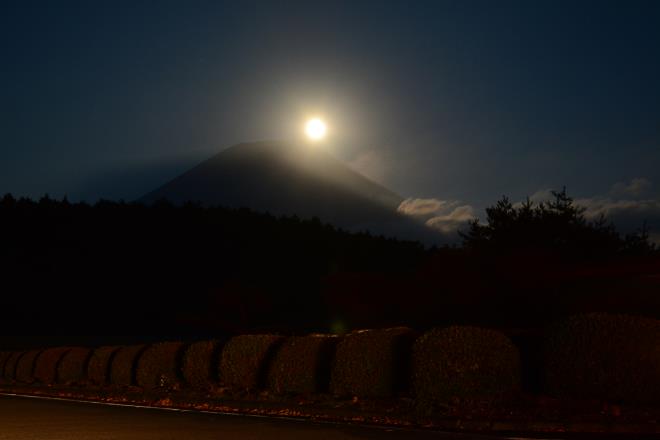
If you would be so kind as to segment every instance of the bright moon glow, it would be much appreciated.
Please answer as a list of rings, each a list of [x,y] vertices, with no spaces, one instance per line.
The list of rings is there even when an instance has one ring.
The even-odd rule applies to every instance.
[[[326,134],[327,128],[324,122],[318,118],[314,118],[309,120],[306,124],[305,131],[308,137],[313,140],[319,140],[323,138]]]

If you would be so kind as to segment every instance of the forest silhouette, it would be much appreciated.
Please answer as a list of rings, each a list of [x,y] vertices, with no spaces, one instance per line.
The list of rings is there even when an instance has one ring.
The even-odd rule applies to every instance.
[[[649,241],[649,232],[644,223],[637,231],[621,236],[613,224],[602,213],[596,220],[588,221],[584,214],[586,209],[575,204],[564,188],[562,191],[551,191],[553,199],[535,204],[529,198],[515,207],[506,195],[494,205],[486,209],[487,223],[482,225],[478,219],[470,222],[468,232],[459,232],[465,248],[482,253],[507,253],[524,250],[531,250],[556,254],[571,260],[586,260],[605,259],[623,255],[640,256],[654,254],[657,246]]]
[[[206,337],[258,331],[300,333],[405,324],[420,329],[447,323],[469,323],[509,329],[538,326],[559,316],[581,311],[618,311],[660,317],[658,250],[649,241],[646,229],[622,237],[606,219],[589,222],[565,191],[555,193],[551,203],[513,205],[506,197],[487,209],[486,223],[473,222],[461,235],[464,245],[440,248],[363,233],[349,233],[313,218],[277,217],[244,209],[205,207],[191,203],[178,207],[162,200],[153,204],[100,201],[92,205],[44,197],[37,201],[5,195],[0,202],[2,304],[5,345],[60,343],[130,342],[135,340]]]

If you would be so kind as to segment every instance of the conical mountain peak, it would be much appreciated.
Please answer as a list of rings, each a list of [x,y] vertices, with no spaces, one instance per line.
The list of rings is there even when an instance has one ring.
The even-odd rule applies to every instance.
[[[259,212],[267,212],[277,215],[296,215],[302,218],[318,217],[322,220],[350,230],[369,230],[377,234],[398,235],[395,230],[411,228],[411,220],[398,213],[397,209],[403,198],[394,192],[366,178],[321,148],[300,144],[277,141],[262,141],[238,144],[220,152],[143,197],[142,201],[149,203],[157,200],[166,199],[178,205],[192,200],[207,206],[246,207]]]

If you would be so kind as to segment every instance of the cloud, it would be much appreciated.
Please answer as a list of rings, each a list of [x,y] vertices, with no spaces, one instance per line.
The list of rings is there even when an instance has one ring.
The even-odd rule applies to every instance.
[[[450,233],[454,232],[475,218],[474,209],[469,205],[463,205],[455,208],[447,215],[436,216],[431,218],[426,221],[426,225],[434,229],[436,229],[444,233]]]
[[[474,209],[471,205],[462,204],[460,201],[443,200],[432,198],[423,199],[421,198],[410,198],[403,201],[399,206],[398,211],[404,214],[415,217],[423,221],[428,227],[446,234],[450,234],[456,232],[459,228],[475,218]]]
[[[660,244],[660,199],[646,199],[642,200],[622,199],[615,199],[608,197],[596,197],[576,200],[576,204],[583,206],[586,210],[584,214],[586,218],[592,220],[604,215],[607,219],[612,221],[619,231],[624,234],[633,232],[640,229],[645,223],[650,232],[650,240],[656,243]]]
[[[621,182],[615,183],[607,195],[598,195],[590,197],[575,199],[575,204],[585,208],[584,216],[589,220],[594,220],[604,215],[608,221],[612,221],[620,233],[625,234],[634,232],[640,229],[645,223],[650,233],[650,241],[660,244],[660,198],[647,197],[641,199],[642,195],[647,194],[652,185],[650,180],[640,177],[632,179],[629,183]],[[552,189],[542,189],[535,192],[530,198],[532,202],[536,203],[552,201]],[[518,202],[513,205],[519,207],[522,202]]]
[[[652,197],[640,198],[641,195],[646,194],[651,186],[651,182],[647,179],[642,177],[633,179],[627,183],[617,183],[613,185],[611,190],[608,194],[575,199],[576,204],[585,208],[584,216],[589,220],[594,220],[603,215],[615,224],[618,231],[624,235],[639,230],[645,222],[650,234],[650,241],[660,245],[660,197],[656,198]],[[472,205],[454,200],[445,200],[433,198],[408,198],[399,205],[398,211],[421,221],[428,227],[445,235],[455,234],[460,228],[465,227],[468,222],[476,218],[476,210]],[[551,189],[544,188],[537,191],[528,198],[535,203],[546,202],[554,200]],[[513,205],[520,206],[521,201]]]
[[[660,198],[639,198],[651,188],[651,181],[642,177],[631,179],[630,183],[618,182],[613,185],[608,195],[590,197],[575,199],[576,204],[585,208],[584,216],[589,220],[594,220],[602,216],[613,222],[619,232],[623,234],[631,233],[640,229],[645,223],[650,232],[650,240],[660,245]],[[536,202],[545,201],[551,199],[551,191],[544,189],[535,193],[530,199]]]
[[[398,207],[398,211],[407,215],[416,216],[427,216],[445,212],[457,202],[446,201],[432,198],[427,199],[415,198],[410,198],[403,201]]]
[[[646,217],[650,218],[657,217],[660,219],[660,200],[654,199],[642,200],[620,199],[615,199],[604,197],[577,199],[575,203],[586,208],[585,217],[592,219],[603,215],[607,217],[620,217],[624,216],[641,218]]]
[[[649,236],[649,241],[656,244],[656,245],[660,246],[660,232],[656,232],[658,233],[650,233]]]
[[[536,204],[543,202],[548,202],[554,199],[554,197],[552,194],[553,189],[540,189],[528,197],[530,201]],[[523,205],[523,201],[513,203],[513,207],[519,208]]]
[[[610,191],[610,195],[614,197],[632,197],[636,198],[642,196],[651,187],[651,183],[648,179],[641,177],[637,178],[633,178],[630,183],[620,182],[615,183],[612,187]]]

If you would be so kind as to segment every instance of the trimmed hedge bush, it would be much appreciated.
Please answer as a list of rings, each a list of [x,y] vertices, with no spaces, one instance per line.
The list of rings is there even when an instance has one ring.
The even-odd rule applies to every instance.
[[[631,403],[660,403],[660,321],[646,318],[614,314],[595,313],[573,316],[550,327],[546,333],[543,358],[543,366],[545,390],[550,394],[559,397],[568,397],[588,399],[598,399]]]
[[[285,340],[275,355],[268,372],[268,388],[276,393],[285,394],[291,393],[304,394],[326,391],[328,387],[332,360],[339,337],[332,335],[311,335],[302,337],[291,337]]]
[[[35,364],[34,376],[35,380],[43,384],[55,384],[57,377],[57,371],[59,363],[62,358],[70,349],[70,347],[57,347],[43,350],[37,358]]]
[[[93,384],[101,386],[110,383],[110,372],[112,359],[120,347],[118,346],[103,346],[93,350],[87,366],[87,379]]]
[[[183,342],[165,342],[152,345],[147,348],[140,357],[138,361],[136,373],[136,384],[147,389],[160,388],[179,388],[181,381],[181,376],[180,363],[182,351],[185,348]]]
[[[24,353],[18,360],[16,367],[16,371],[15,378],[18,382],[27,383],[33,383],[35,380],[34,374],[35,370],[36,359],[41,352],[41,350],[31,350]]]
[[[221,342],[216,340],[202,341],[192,343],[185,351],[182,358],[182,370],[183,376],[187,384],[194,388],[201,389],[208,389],[218,381],[218,364],[219,352],[222,346]]]
[[[148,346],[143,344],[127,346],[121,347],[115,354],[111,362],[110,373],[110,382],[112,385],[123,386],[130,386],[136,383],[135,379],[137,363],[141,355]]]
[[[228,387],[244,390],[254,390],[264,386],[269,363],[279,345],[284,341],[284,337],[273,335],[242,335],[231,338],[223,349],[221,356],[219,375],[222,384]]]
[[[4,368],[4,378],[8,381],[12,381],[16,380],[16,370],[18,361],[25,352],[18,351],[20,352],[12,352],[6,362]]]
[[[69,385],[82,383],[86,381],[87,377],[88,362],[92,353],[92,349],[81,347],[72,347],[69,351],[65,353],[59,364],[57,372],[57,382],[61,384],[65,384]]]
[[[333,364],[330,390],[331,394],[367,397],[389,397],[407,389],[409,384],[410,364],[412,345],[417,335],[412,329],[404,327],[373,330],[363,330],[350,333],[339,343]]]
[[[12,354],[12,352],[6,351],[2,351],[4,352],[0,352],[0,380],[4,380],[4,367],[9,358]]]
[[[446,328],[436,328],[422,335],[413,345],[412,370],[413,387],[417,397],[422,401],[447,401],[453,398],[492,397],[519,389],[521,380],[520,363],[520,354],[509,338],[497,331],[467,326],[454,326]]]

